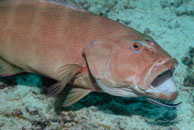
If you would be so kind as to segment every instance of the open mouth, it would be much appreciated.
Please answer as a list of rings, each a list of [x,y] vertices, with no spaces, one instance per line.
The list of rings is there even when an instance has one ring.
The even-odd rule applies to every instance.
[[[165,92],[169,92],[169,89],[172,88],[170,87],[174,85],[174,84],[173,80],[172,82],[170,81],[172,76],[172,72],[171,70],[167,70],[163,72],[156,77],[151,84],[151,87],[158,90],[159,91]]]
[[[176,91],[176,87],[172,79],[171,79],[174,69],[174,67],[172,67],[172,68],[161,73],[153,80],[150,86],[145,92],[149,95],[150,95],[151,98],[147,98],[149,102],[159,105],[167,107],[175,107],[179,105],[181,103],[174,104],[170,104],[162,103],[162,101],[156,101],[159,99],[166,100],[170,101],[175,99],[177,94]]]
[[[154,96],[159,97],[165,100],[172,100],[177,96],[173,97],[172,97],[174,92],[175,94],[176,92],[176,87],[173,80],[171,79],[174,68],[172,68],[170,69],[160,73],[152,82],[150,86],[145,92],[153,95]]]

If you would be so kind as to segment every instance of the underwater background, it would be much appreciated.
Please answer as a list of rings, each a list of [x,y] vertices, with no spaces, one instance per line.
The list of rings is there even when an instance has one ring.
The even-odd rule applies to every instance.
[[[175,109],[171,109],[157,106],[149,103],[143,98],[122,98],[100,93],[94,93],[90,94],[77,103],[67,108],[61,108],[63,98],[54,98],[46,95],[46,87],[54,82],[34,74],[22,74],[6,78],[0,78],[0,130],[31,130],[29,129],[38,130],[106,130],[194,130],[194,0],[75,0],[91,13],[104,16],[124,24],[152,37],[171,55],[178,60],[179,64],[175,71],[173,78],[176,84],[179,94],[174,103],[182,102],[182,104]]]

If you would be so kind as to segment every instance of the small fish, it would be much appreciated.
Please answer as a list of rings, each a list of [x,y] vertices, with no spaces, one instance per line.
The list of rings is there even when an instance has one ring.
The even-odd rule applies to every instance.
[[[12,75],[23,72],[36,73],[59,81],[48,88],[48,93],[55,96],[61,94],[67,84],[72,85],[72,88],[68,94],[64,103],[64,107],[70,106],[91,92],[104,92],[112,95],[124,97],[147,97],[153,99],[159,99],[171,101],[175,99],[177,95],[176,86],[171,78],[178,61],[173,58],[150,37],[143,34],[133,29],[112,20],[99,16],[94,15],[86,11],[77,3],[70,1],[63,2],[59,0],[8,0],[0,2],[0,76],[3,77]]]

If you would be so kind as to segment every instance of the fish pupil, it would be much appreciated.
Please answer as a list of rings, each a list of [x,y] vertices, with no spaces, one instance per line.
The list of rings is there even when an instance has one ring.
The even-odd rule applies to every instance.
[[[139,46],[140,45],[134,44],[134,48],[138,48]]]

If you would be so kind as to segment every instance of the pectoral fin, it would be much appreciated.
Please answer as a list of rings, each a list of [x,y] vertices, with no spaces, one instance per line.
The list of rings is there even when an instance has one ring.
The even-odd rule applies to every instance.
[[[65,99],[65,102],[63,103],[63,107],[67,107],[75,103],[80,100],[92,91],[90,90],[78,88],[72,88],[69,93]]]
[[[70,64],[66,65],[58,69],[58,75],[61,81],[53,85],[48,88],[48,94],[51,95],[56,96],[60,94],[63,90],[67,84],[68,83],[74,78],[74,76],[80,72],[82,68],[82,66],[77,64]]]
[[[22,73],[20,72],[24,71],[20,68],[16,66],[10,64],[4,60],[5,59],[0,58],[0,76],[4,77],[13,75],[18,73]]]

